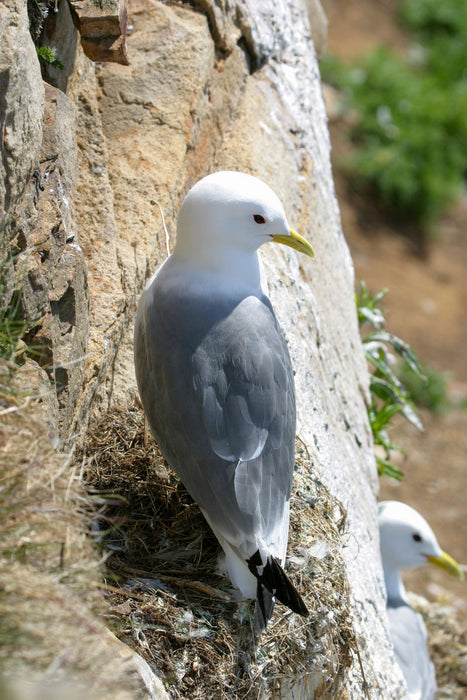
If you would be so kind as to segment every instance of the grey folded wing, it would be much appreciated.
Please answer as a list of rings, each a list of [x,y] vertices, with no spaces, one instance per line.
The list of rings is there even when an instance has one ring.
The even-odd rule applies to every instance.
[[[250,297],[233,302],[208,299],[166,298],[162,295],[149,295],[138,313],[135,335],[135,365],[140,392],[152,430],[165,457],[178,474],[193,497],[209,514],[213,523],[230,542],[254,536],[268,537],[282,516],[291,491],[294,460],[295,408],[293,377],[287,346],[268,300]]]

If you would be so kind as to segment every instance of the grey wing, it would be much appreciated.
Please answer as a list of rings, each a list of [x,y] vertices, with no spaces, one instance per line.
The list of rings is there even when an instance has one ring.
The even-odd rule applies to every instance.
[[[269,305],[250,297],[242,302],[206,339],[193,358],[193,364],[197,395],[201,402],[204,427],[212,449],[221,459],[236,463],[234,482],[234,494],[240,517],[251,516],[255,530],[267,535],[282,516],[285,502],[289,500],[292,482],[294,458],[295,418],[294,387],[290,359],[284,339]]]
[[[388,607],[387,611],[390,625],[390,630],[396,658],[406,681],[410,698],[423,698],[423,700],[433,700],[436,692],[436,682],[433,664],[429,656],[427,645],[427,633],[422,619],[407,603],[396,607]]]
[[[234,545],[255,534],[267,540],[283,516],[290,495],[294,462],[295,406],[292,369],[286,344],[268,301],[249,297],[238,303],[223,307],[205,302],[201,308],[185,299],[184,305],[166,308],[163,303],[151,305],[144,314],[140,314],[135,337],[135,357],[140,391],[151,426],[162,451],[196,501],[208,513],[213,524]]]

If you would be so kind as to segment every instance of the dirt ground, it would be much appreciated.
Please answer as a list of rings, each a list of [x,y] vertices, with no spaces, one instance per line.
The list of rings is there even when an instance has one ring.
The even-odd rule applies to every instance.
[[[340,173],[338,165],[346,150],[345,126],[341,121],[330,122],[333,166],[344,232],[352,254],[357,277],[363,279],[372,291],[389,290],[384,302],[388,330],[410,343],[421,359],[449,377],[448,391],[454,405],[467,398],[467,366],[465,348],[467,344],[467,234],[464,227],[467,217],[467,195],[443,218],[436,236],[429,241],[425,257],[418,256],[409,240],[384,220],[373,204],[362,199]],[[467,540],[466,498],[467,410],[455,406],[439,417],[423,411],[424,432],[420,434],[401,419],[392,432],[392,439],[406,450],[406,457],[400,465],[406,477],[401,484],[382,478],[380,498],[400,500],[409,503],[425,516],[435,531],[441,546],[461,563],[467,562],[466,544]],[[396,0],[323,0],[328,19],[328,49],[343,59],[352,59],[382,42],[402,51],[409,43],[408,35],[395,23]],[[431,600],[441,601],[456,608],[458,620],[467,626],[467,583],[455,580],[433,567],[426,567],[404,575],[408,588]]]

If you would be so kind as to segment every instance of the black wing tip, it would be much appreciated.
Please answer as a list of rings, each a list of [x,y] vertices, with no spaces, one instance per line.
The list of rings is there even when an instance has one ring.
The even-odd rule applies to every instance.
[[[256,634],[259,635],[266,627],[273,614],[275,602],[275,598],[258,580],[257,585],[257,594],[255,606],[254,629]]]
[[[296,603],[296,607],[292,607],[291,609],[298,614],[304,617],[306,617],[309,615],[309,611],[307,607],[299,593],[298,593],[295,588],[294,591],[297,597]]]
[[[258,580],[257,595],[257,604],[265,620],[265,627],[271,616],[275,598],[288,607],[294,612],[302,616],[307,616],[309,612],[302,598],[285,573],[278,560],[273,557],[268,557],[264,566],[258,549],[247,562],[249,569]],[[273,603],[268,617],[265,608],[265,598],[263,588],[268,592],[272,599]],[[257,573],[260,566],[263,570],[261,574]]]

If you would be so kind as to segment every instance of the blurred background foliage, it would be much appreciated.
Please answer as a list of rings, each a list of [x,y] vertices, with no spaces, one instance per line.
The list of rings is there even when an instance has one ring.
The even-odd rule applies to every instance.
[[[321,65],[323,79],[341,92],[345,107],[351,114],[349,135],[354,147],[342,165],[357,187],[370,190],[388,209],[391,214],[428,232],[434,230],[437,219],[462,192],[467,166],[467,4],[456,0],[403,0],[398,11],[398,21],[411,32],[413,42],[406,55],[402,56],[385,47],[376,48],[349,65],[329,54],[323,58]]]

